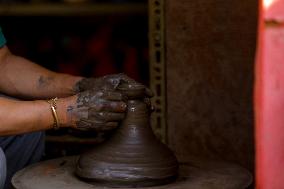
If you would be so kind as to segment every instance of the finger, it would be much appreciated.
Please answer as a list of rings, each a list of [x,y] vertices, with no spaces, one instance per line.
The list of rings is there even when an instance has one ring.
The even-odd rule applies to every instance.
[[[118,74],[118,75],[120,79],[121,80],[128,83],[135,83],[137,82],[133,79],[129,77],[125,74],[123,73],[122,73]]]
[[[114,112],[121,113],[125,112],[127,108],[127,104],[124,102],[118,102],[112,101],[114,102],[110,102],[106,104],[105,110],[109,111],[110,112]]]
[[[126,96],[119,92],[111,91],[105,91],[104,95],[103,96],[106,100],[115,101],[122,101],[126,99]]]
[[[134,80],[125,75],[123,76],[122,77],[122,82],[121,80],[120,86],[123,86],[124,84],[124,87],[129,88],[129,89],[134,87],[134,88],[138,86],[141,87],[141,86],[145,87],[145,95],[149,97],[153,97],[154,95],[154,94],[151,89],[150,89],[147,87],[146,87],[142,84],[138,82],[137,82]]]
[[[148,88],[146,88],[145,91],[146,96],[151,97],[155,96],[154,95],[154,93],[152,92],[153,91]]]
[[[107,131],[112,130],[117,128],[119,124],[117,123],[119,122],[109,122],[105,124],[103,128],[102,126],[102,131]]]
[[[118,122],[109,122],[94,120],[89,120],[84,122],[88,122],[87,127],[87,129],[90,129],[98,131],[107,131],[112,130],[118,127]]]
[[[92,111],[101,112],[112,112],[123,113],[125,112],[127,108],[127,104],[125,102],[107,101],[103,101],[105,102],[101,102],[94,107],[93,106],[90,110]]]
[[[128,89],[134,88],[141,87],[145,88],[146,87],[142,84],[138,82],[124,74],[123,73],[120,77],[120,83],[119,87],[126,88],[130,88]],[[151,95],[152,94],[150,90],[148,92],[147,90],[147,95]]]
[[[125,114],[124,113],[120,113],[106,112],[90,112],[89,117],[100,122],[118,121],[122,121],[120,120],[124,119]]]
[[[144,98],[144,100],[145,104],[149,107],[151,107],[151,102],[150,98]]]
[[[76,122],[76,127],[80,129],[87,129],[92,128],[92,123],[85,119],[80,119],[80,120]]]
[[[91,119],[80,119],[76,124],[77,128],[84,129],[90,129],[99,131],[104,129],[103,128],[107,123],[103,121],[99,120]]]
[[[107,131],[112,130],[118,127],[119,123],[117,122],[106,122],[102,123],[98,122],[96,123],[94,123],[92,127],[97,131]]]
[[[155,106],[152,105],[151,102],[150,98],[144,98],[144,103],[146,104],[150,111],[150,113],[154,112],[156,110]]]
[[[121,81],[121,79],[119,75],[108,75],[110,76],[105,76],[105,78],[108,84],[109,84],[115,89],[118,87]]]
[[[111,82],[107,82],[103,84],[100,88],[103,90],[115,90],[117,88],[118,84],[115,83],[120,83],[115,81],[109,81]]]
[[[124,113],[118,113],[104,112],[104,116],[103,114],[105,120],[108,122],[113,121],[120,121],[124,119],[125,115]]]

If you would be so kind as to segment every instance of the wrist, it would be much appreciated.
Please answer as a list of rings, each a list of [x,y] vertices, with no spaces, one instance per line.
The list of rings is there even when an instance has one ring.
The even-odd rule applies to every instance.
[[[74,105],[76,101],[76,96],[72,96],[70,97],[58,99],[57,106],[59,108],[57,108],[60,125],[59,126],[63,128],[66,127],[74,127],[76,126],[71,112],[70,112],[74,106]]]
[[[76,76],[75,78],[75,75],[72,79],[71,84],[70,82],[70,86],[72,86],[72,89],[71,89],[73,93],[73,95],[74,95],[80,92],[79,87],[79,83],[83,80],[87,78],[81,77]]]
[[[73,89],[76,94],[82,92],[93,88],[94,86],[93,87],[94,81],[97,79],[93,78],[86,78],[82,77],[81,79],[77,81],[73,88]]]
[[[83,79],[85,79],[82,77],[69,75],[67,74],[57,74],[57,88],[61,91],[59,96],[57,97],[66,97],[77,94],[78,92],[77,90],[76,92],[76,87],[77,83],[78,83]]]
[[[77,93],[81,92],[81,85],[82,81],[86,80],[88,78],[82,77],[80,77],[76,76],[78,77],[73,77],[72,84],[69,86],[72,86],[72,89],[71,89],[73,93],[73,95],[77,94]]]

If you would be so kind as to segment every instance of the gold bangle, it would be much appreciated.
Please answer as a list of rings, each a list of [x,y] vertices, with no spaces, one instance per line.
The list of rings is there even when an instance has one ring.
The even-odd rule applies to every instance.
[[[59,129],[59,121],[57,113],[57,107],[56,103],[58,99],[57,96],[56,98],[48,100],[47,102],[51,105],[50,106],[54,120],[53,128],[56,130]]]

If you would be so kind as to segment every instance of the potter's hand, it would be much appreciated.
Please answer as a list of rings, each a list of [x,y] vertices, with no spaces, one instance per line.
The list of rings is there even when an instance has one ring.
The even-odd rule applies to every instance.
[[[103,77],[97,78],[85,78],[80,81],[76,84],[75,89],[77,92],[81,92],[87,90],[96,90],[100,89],[107,90],[113,90],[117,89],[120,85],[125,84],[130,84],[135,85],[139,83],[130,78],[124,74],[114,74],[112,75],[107,75]],[[153,94],[150,89],[146,88],[145,93],[146,96],[151,97],[153,96]]]
[[[70,98],[70,104],[67,108],[67,116],[68,124],[76,128],[93,129],[99,131],[111,130],[117,127],[119,122],[124,118],[127,105],[123,101],[124,97],[120,92],[112,90],[97,90],[99,91],[92,90],[88,90],[71,97]]]

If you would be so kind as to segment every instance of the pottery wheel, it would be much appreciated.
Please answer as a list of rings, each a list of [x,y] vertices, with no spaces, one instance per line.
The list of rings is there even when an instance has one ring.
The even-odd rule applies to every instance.
[[[218,162],[207,162],[196,159],[191,159],[189,164],[180,164],[180,175],[176,182],[164,186],[148,187],[144,189],[243,189],[248,187],[252,183],[252,178],[249,172],[243,168],[233,164]],[[107,187],[99,185],[91,185],[80,180],[74,175],[75,168],[78,157],[64,157],[66,158],[61,158],[38,163],[30,166],[16,173],[12,180],[13,186],[17,189],[52,189],[56,188],[61,189],[107,189]]]

